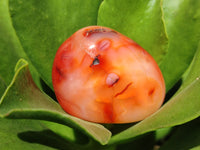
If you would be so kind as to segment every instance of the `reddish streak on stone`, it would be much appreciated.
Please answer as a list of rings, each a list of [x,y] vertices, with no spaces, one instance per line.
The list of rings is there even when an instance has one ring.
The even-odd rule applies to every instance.
[[[63,76],[63,74],[60,69],[56,66],[56,72],[60,75],[58,76]]]
[[[104,103],[104,112],[106,120],[106,123],[112,123],[114,121],[113,114],[113,108],[111,103]]]
[[[116,97],[124,93],[129,87],[130,86],[132,85],[132,82],[128,84],[121,92],[117,93],[114,97]]]
[[[107,32],[107,29],[102,28],[98,28],[96,29],[86,30],[83,34],[84,37],[88,37],[92,35],[93,34],[98,33]]]
[[[86,30],[83,34],[84,37],[88,37],[92,35],[93,34],[100,33],[104,33],[108,32],[115,33],[116,35],[117,31],[116,33],[115,31],[104,28],[95,28],[97,29]]]
[[[148,94],[149,96],[153,95],[153,94],[155,90],[154,88],[150,90]]]
[[[63,80],[66,76],[61,69],[60,70],[58,66],[55,66],[55,70],[53,71],[57,74],[57,78],[56,79],[55,77],[53,82],[58,82],[62,81],[62,78]]]

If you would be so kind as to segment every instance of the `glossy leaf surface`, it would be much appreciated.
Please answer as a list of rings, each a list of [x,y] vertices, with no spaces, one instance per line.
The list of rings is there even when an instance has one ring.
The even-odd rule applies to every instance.
[[[88,0],[84,1],[76,0],[61,0],[57,1],[53,0],[45,0],[41,1],[29,0],[30,1],[24,0],[20,1],[10,0],[10,10],[14,27],[19,38],[23,48],[29,58],[38,71],[45,82],[52,88],[51,75],[52,66],[54,57],[56,52],[58,48],[62,43],[66,39],[77,30],[81,28],[92,24],[96,24],[98,8],[101,0]]]

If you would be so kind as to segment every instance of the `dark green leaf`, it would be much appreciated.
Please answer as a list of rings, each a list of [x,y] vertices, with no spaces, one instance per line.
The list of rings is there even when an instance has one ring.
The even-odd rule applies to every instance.
[[[27,55],[30,59],[32,63],[36,68],[48,85],[52,88],[51,74],[52,66],[55,54],[60,45],[71,35],[77,30],[85,26],[91,25],[95,25],[97,21],[97,13],[99,5],[101,2],[101,0],[86,0],[82,1],[78,0],[42,0],[24,0],[18,1],[14,0],[10,0],[10,8],[13,24],[22,45]]]
[[[181,77],[181,76],[185,71],[191,62],[197,48],[198,43],[200,38],[200,27],[199,29],[200,23],[200,1],[198,0],[163,0],[163,6],[165,25],[169,40],[169,47],[168,52],[166,56],[162,62],[160,66],[164,76],[166,83],[167,92]]]
[[[63,111],[59,104],[54,101],[49,97],[43,93],[38,89],[34,83],[28,70],[28,64],[21,60],[24,63],[18,62],[18,69],[11,83],[2,97],[0,101],[0,116],[4,117],[13,118],[20,118],[37,119],[51,121],[59,123],[73,127],[77,129],[96,140],[102,144],[106,144],[110,138],[111,133],[101,125],[93,123],[87,122],[69,115]],[[23,66],[19,64],[24,64]]]
[[[117,150],[134,150],[132,149],[139,150],[153,150],[153,149],[155,142],[155,136],[154,132],[146,134],[145,134],[137,138],[133,141],[132,142],[120,145],[120,143],[117,147]]]
[[[200,146],[200,118],[197,118],[197,119],[183,125],[179,127],[178,128],[175,132],[170,138],[159,150],[188,150],[194,147],[199,146]]]
[[[120,32],[129,37],[135,41],[145,49],[155,58],[158,63],[160,63],[167,51],[167,40],[162,19],[162,14],[160,5],[160,0],[142,0],[138,1],[128,0],[104,0],[99,10],[98,21],[98,25],[101,25],[110,27]]]

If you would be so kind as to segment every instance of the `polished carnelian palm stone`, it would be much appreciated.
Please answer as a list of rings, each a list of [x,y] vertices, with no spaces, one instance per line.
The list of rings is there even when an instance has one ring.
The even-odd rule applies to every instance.
[[[109,28],[97,26],[91,26],[80,29],[76,32],[61,45],[56,54],[53,66],[52,77],[54,90],[58,101],[63,109],[69,114],[88,121],[102,123],[126,123],[139,121],[147,117],[159,109],[163,102],[165,94],[165,86],[163,77],[159,68],[152,56],[136,43],[127,37]]]

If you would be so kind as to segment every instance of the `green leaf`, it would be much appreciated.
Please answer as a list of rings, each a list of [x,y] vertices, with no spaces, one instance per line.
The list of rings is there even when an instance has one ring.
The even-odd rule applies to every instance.
[[[189,73],[182,86],[176,95],[171,98],[162,108],[152,115],[144,120],[126,130],[125,130],[120,133],[113,136],[109,142],[109,144],[115,144],[119,142],[125,142],[130,140],[139,135],[162,128],[176,126],[192,120],[200,116],[200,92],[199,94],[200,88],[200,68],[199,70],[200,62],[200,45],[195,56]]]
[[[188,150],[194,147],[199,146],[200,146],[200,118],[197,118],[197,119],[183,125],[177,128],[176,130],[169,139],[164,144],[159,150]]]
[[[10,0],[10,10],[14,27],[25,51],[30,60],[46,83],[52,88],[52,84],[51,75],[52,66],[55,54],[60,45],[71,35],[77,30],[85,26],[91,25],[95,25],[97,21],[97,13],[99,5],[101,2],[101,0],[86,0],[82,1],[78,0],[44,0],[40,1],[32,0],[24,0],[18,1],[14,0]]]
[[[1,117],[26,119],[37,119],[50,121],[66,125],[77,129],[102,144],[106,144],[110,138],[111,133],[101,125],[85,121],[69,115],[61,108],[59,104],[43,93],[38,89],[34,83],[28,70],[28,64],[23,62],[24,63],[18,62],[18,68],[14,77],[11,83],[6,90],[0,101],[0,115]],[[19,65],[20,64],[25,64],[23,65]]]
[[[155,135],[156,141],[162,140],[166,138],[170,133],[172,129],[172,127],[169,127],[165,128],[161,128],[155,131]]]
[[[0,98],[4,92],[6,88],[6,84],[5,83],[1,77],[0,75]]]
[[[65,125],[60,124],[58,123],[46,121],[42,121],[42,124],[53,132],[61,137],[66,140],[72,143],[79,144],[85,144],[87,143],[89,139],[85,136],[76,130]],[[83,148],[83,145],[82,146]]]
[[[199,68],[200,64],[200,40],[199,43],[198,48],[192,62],[190,67],[182,82],[183,82],[181,87],[179,91],[180,91],[187,86],[194,80],[199,78],[200,76],[200,66]]]
[[[14,69],[15,65],[19,59],[20,58],[24,58],[27,60],[29,60],[26,55],[24,51],[13,27],[8,6],[8,0],[2,0],[4,1],[0,1],[0,56],[2,56],[0,60],[0,71],[1,77],[8,86],[10,82],[11,81],[14,74]],[[30,70],[36,84],[41,87],[40,83],[40,79],[38,74],[34,67],[29,62],[30,66]]]
[[[189,150],[200,150],[200,145],[195,147],[194,147]]]
[[[37,149],[38,150],[46,150],[63,149],[67,146],[69,145],[65,144],[64,140],[52,133],[48,130],[44,128],[42,124],[37,121],[31,120],[16,120],[4,119],[0,118],[0,148],[3,150],[23,150],[21,149],[33,150]]]
[[[14,68],[16,63],[20,57],[24,57],[23,49],[22,49],[17,37],[15,31],[12,26],[12,21],[11,23],[10,15],[8,7],[8,1],[6,0],[1,0],[0,3],[0,57],[1,55],[0,64],[0,73],[2,78],[6,84],[7,85],[9,84],[14,74]]]
[[[166,82],[166,87],[167,91],[179,80],[191,62],[197,48],[200,37],[200,27],[199,29],[200,23],[200,1],[198,0],[163,0],[163,6],[165,25],[169,40],[169,47],[168,52],[166,56],[162,62],[160,66],[162,72]]]
[[[128,0],[104,0],[101,5],[99,10],[98,19],[98,25],[108,26],[118,31],[127,36],[135,41],[150,53],[155,59],[159,64],[162,60],[167,51],[167,40],[164,27],[162,20],[162,14],[160,0],[142,0],[138,1]]]

